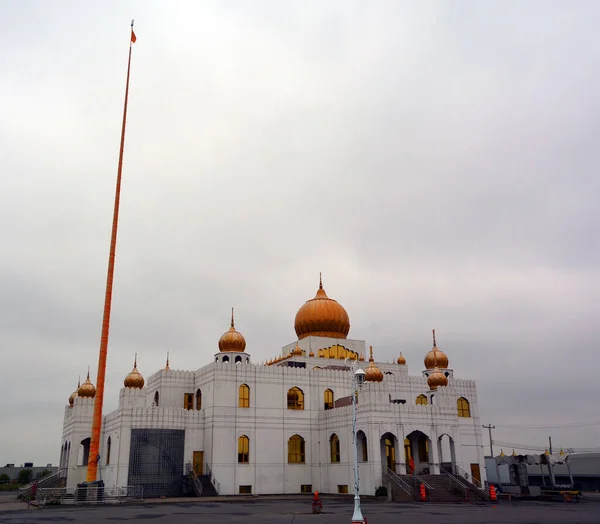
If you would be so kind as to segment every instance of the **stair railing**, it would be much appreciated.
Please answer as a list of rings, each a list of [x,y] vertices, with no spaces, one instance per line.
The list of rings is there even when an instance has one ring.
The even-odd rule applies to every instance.
[[[67,474],[67,469],[63,468],[53,474],[47,475],[39,479],[34,480],[23,487],[19,488],[18,492],[18,496],[21,497],[27,495],[29,495],[32,491],[33,486],[37,483],[37,488],[41,488],[53,482],[58,479],[65,478]]]
[[[440,468],[440,473],[448,478],[450,487],[453,487],[453,485],[461,491],[464,492],[465,500],[468,500],[469,489],[468,486],[461,481],[455,476],[447,470],[440,465],[436,465]]]
[[[457,475],[464,478],[466,482],[468,482],[471,486],[475,488],[478,493],[485,498],[489,497],[482,485],[480,480],[474,478],[474,477],[459,466],[455,464],[454,468],[456,469]]]
[[[387,476],[389,478],[401,489],[411,497],[411,499],[414,499],[413,488],[405,481],[389,468],[385,464],[382,467],[382,472],[383,476]]]
[[[414,480],[420,484],[423,484],[428,490],[432,491],[435,489],[421,477],[414,472],[414,471],[410,473],[409,473],[413,478]]]
[[[210,481],[213,485],[218,495],[220,492],[220,485],[213,473],[208,463],[206,463],[206,467],[207,475],[208,476]]]
[[[188,462],[186,465],[186,470],[189,477],[192,481],[196,495],[196,496],[200,497],[202,494],[202,485],[191,463]]]

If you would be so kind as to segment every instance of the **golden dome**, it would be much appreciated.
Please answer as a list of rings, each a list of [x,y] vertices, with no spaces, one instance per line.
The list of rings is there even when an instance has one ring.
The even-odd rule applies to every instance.
[[[365,382],[381,382],[383,379],[383,373],[376,365],[374,361],[373,354],[373,350],[371,345],[370,348],[370,356],[369,360],[370,364],[365,371]]]
[[[359,357],[359,361],[365,361],[365,358],[363,354],[362,353]]]
[[[303,350],[299,347],[298,343],[291,354],[294,356],[303,356]]]
[[[316,336],[346,339],[350,328],[350,324],[349,317],[345,309],[335,300],[328,297],[323,287],[321,277],[319,288],[314,298],[307,301],[298,311],[295,318],[295,329],[297,336],[301,339],[310,336]]]
[[[70,396],[68,400],[70,407],[73,407],[75,399],[78,397],[78,391],[80,387],[80,380],[78,380],[78,384],[76,389]]]
[[[233,309],[232,307],[231,325],[229,330],[222,335],[219,341],[218,345],[221,352],[226,352],[230,351],[239,352],[243,352],[246,346],[246,342],[242,334],[238,332],[235,328],[234,323],[234,318]]]
[[[313,351],[311,350],[309,354],[309,357],[314,357],[315,355]]]
[[[124,380],[124,386],[128,388],[135,388],[142,389],[145,383],[144,379],[137,369],[137,353],[134,362],[134,366],[132,371],[128,374]]]
[[[433,371],[429,376],[427,381],[429,386],[431,390],[435,390],[441,386],[447,386],[448,382],[448,379],[445,374],[441,372],[437,365],[433,370]]]
[[[89,368],[88,370],[87,377],[85,382],[78,388],[78,397],[90,398],[94,398],[96,393],[96,389],[94,385],[90,382]]]
[[[400,354],[397,360],[397,363],[400,365],[406,365],[406,360],[401,351]]]
[[[426,369],[432,369],[437,366],[442,369],[448,368],[448,363],[449,363],[447,355],[445,353],[438,349],[436,343],[435,330],[433,330],[433,348],[427,354],[424,360],[424,362]]]

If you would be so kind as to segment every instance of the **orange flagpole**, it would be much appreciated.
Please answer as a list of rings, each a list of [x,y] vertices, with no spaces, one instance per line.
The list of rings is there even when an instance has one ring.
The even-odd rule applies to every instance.
[[[115,259],[120,197],[125,135],[131,61],[132,45],[136,39],[133,29],[133,21],[132,19],[127,71],[127,75],[119,155],[111,237],[107,276],[100,346],[94,408],[86,482],[95,482],[97,475],[99,452],[100,436],[102,421],[103,402],[106,366],[110,320]]]

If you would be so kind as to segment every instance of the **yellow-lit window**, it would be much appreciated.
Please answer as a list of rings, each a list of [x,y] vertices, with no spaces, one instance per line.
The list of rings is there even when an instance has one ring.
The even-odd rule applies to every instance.
[[[287,405],[288,409],[299,410],[304,410],[304,395],[301,389],[294,387],[289,390],[287,394]]]
[[[298,435],[294,435],[289,439],[288,444],[288,463],[305,463],[305,442],[303,438]]]
[[[460,398],[459,398],[457,402],[458,416],[460,417],[471,418],[470,407],[468,400],[462,397]]]
[[[338,494],[347,494],[348,492],[348,485],[338,485]]]
[[[340,463],[340,444],[338,436],[334,433],[330,438],[330,447],[331,463]]]
[[[238,438],[238,463],[249,463],[249,438],[245,435],[243,435]]]
[[[422,394],[416,398],[416,405],[428,405],[428,401],[426,396]]]
[[[333,409],[334,405],[334,395],[332,390],[330,389],[326,389],[324,393],[324,409],[326,410]]]
[[[196,393],[196,410],[201,410],[202,402],[202,394],[200,389],[198,389]]]
[[[192,393],[185,393],[184,396],[184,409],[189,410],[193,410],[194,394]]]
[[[252,492],[252,486],[250,485],[240,485],[239,488],[239,494],[251,494]]]
[[[312,485],[301,485],[301,493],[312,493]]]
[[[244,384],[242,384],[239,388],[239,407],[242,408],[249,408],[250,406],[250,389],[248,385]]]

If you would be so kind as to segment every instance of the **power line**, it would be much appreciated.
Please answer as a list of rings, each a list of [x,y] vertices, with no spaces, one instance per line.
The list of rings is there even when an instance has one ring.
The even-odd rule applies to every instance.
[[[600,421],[593,422],[578,422],[562,424],[554,425],[529,425],[525,424],[519,425],[500,425],[496,427],[500,428],[521,428],[544,429],[553,429],[562,428],[579,427],[583,427],[600,426]]]

